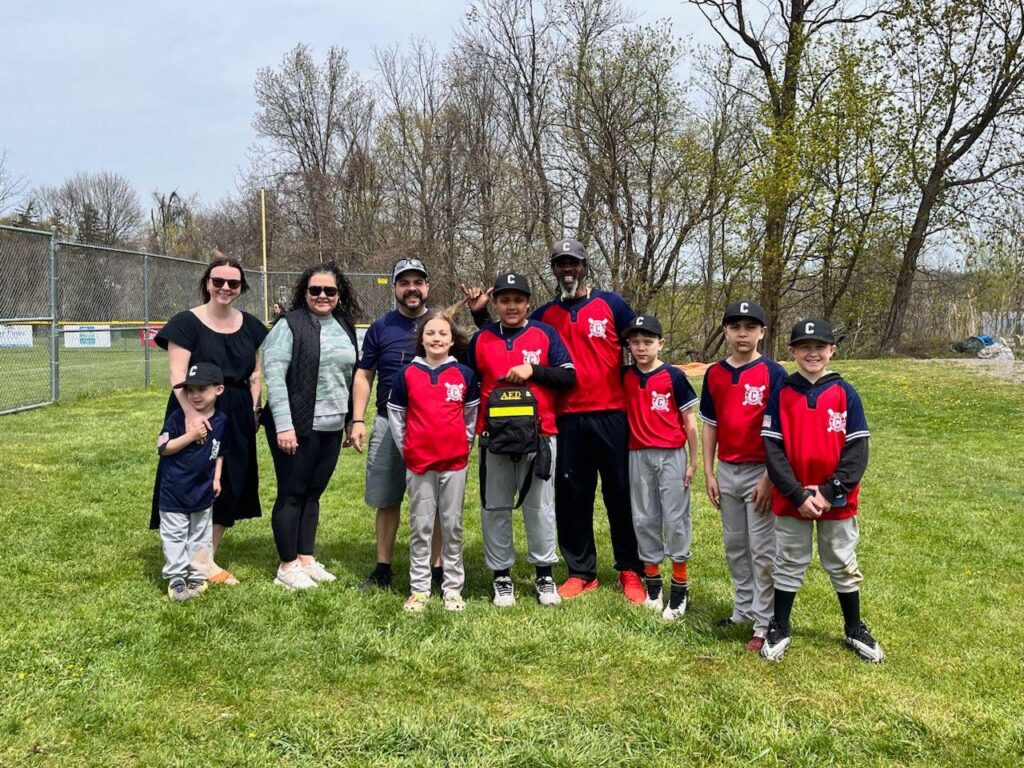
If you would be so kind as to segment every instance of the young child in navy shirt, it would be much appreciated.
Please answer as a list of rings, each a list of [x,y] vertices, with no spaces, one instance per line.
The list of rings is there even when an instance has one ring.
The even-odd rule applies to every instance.
[[[658,356],[665,344],[661,325],[653,315],[637,315],[623,332],[635,364],[623,369],[623,383],[629,427],[629,481],[632,516],[640,558],[644,564],[644,580],[647,594],[645,605],[660,613],[667,622],[684,616],[688,600],[687,563],[689,559],[692,527],[690,507],[690,485],[696,469],[697,443],[696,423],[693,408],[697,402],[696,394],[682,371],[661,361]],[[672,577],[668,603],[663,607],[661,563],[666,555],[672,560]]]
[[[395,376],[388,404],[388,416],[396,444],[404,460],[409,501],[410,531],[410,595],[403,606],[406,611],[419,613],[425,609],[431,590],[431,568],[430,553],[435,517],[440,519],[443,568],[443,607],[450,611],[462,611],[466,607],[461,592],[464,582],[462,518],[469,454],[473,442],[479,401],[479,390],[475,374],[450,355],[454,345],[465,347],[466,335],[456,326],[451,311],[432,315],[417,332],[417,356]]]
[[[160,456],[159,527],[165,563],[162,574],[168,581],[168,595],[174,601],[185,601],[200,594],[206,589],[206,568],[212,555],[212,508],[215,497],[220,494],[227,415],[215,410],[217,398],[224,390],[222,369],[211,363],[197,363],[189,367],[185,381],[174,386],[186,389],[188,398],[201,420],[193,427],[187,429],[184,411],[177,409],[167,416],[157,442],[157,449]]]
[[[772,492],[777,544],[774,580],[774,612],[761,653],[766,660],[780,660],[791,643],[790,615],[795,598],[812,557],[813,541],[816,532],[819,557],[837,594],[844,619],[846,643],[864,660],[877,663],[884,660],[884,653],[860,617],[859,586],[863,578],[855,555],[859,536],[857,520],[859,484],[867,465],[869,432],[861,400],[855,389],[827,366],[836,348],[831,325],[824,319],[811,318],[798,322],[792,329],[789,350],[799,367],[770,398],[762,427]]]

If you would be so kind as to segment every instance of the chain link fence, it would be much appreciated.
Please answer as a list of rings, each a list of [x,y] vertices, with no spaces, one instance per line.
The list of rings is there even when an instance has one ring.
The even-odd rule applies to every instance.
[[[51,233],[0,225],[0,381],[0,415],[90,393],[167,383],[167,356],[153,345],[153,337],[170,316],[199,303],[199,281],[208,263],[134,251],[62,241]],[[268,322],[274,302],[287,306],[300,273],[246,269],[250,289],[235,305]],[[387,274],[351,273],[347,275],[362,311],[356,322],[362,328],[395,305]]]

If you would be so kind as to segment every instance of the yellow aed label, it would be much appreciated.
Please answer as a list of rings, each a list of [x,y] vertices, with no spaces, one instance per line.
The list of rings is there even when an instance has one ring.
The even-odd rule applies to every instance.
[[[515,400],[522,400],[523,392],[519,390],[509,390],[501,393],[500,400],[504,401]]]
[[[387,277],[378,277],[377,280],[377,284],[382,285],[388,285],[389,281]]]
[[[507,417],[516,416],[530,416],[534,415],[534,410],[532,406],[497,406],[489,409],[489,416],[494,417],[499,417],[503,416]]]

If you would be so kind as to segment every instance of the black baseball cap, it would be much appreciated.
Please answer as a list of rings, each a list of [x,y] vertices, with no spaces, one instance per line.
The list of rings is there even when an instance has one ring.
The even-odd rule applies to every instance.
[[[729,304],[725,311],[722,321],[723,326],[729,323],[737,320],[748,319],[754,320],[763,326],[767,325],[763,307],[758,303],[752,300],[744,299]]]
[[[657,336],[662,339],[664,335],[661,324],[655,316],[651,315],[637,315],[622,332],[622,338],[628,339],[631,334],[638,331]]]
[[[491,294],[493,296],[497,296],[501,291],[513,290],[521,292],[529,296],[532,294],[531,285],[529,279],[525,275],[514,273],[505,273],[496,278]]]
[[[419,258],[413,257],[404,257],[395,262],[392,272],[392,283],[396,282],[398,277],[403,273],[407,271],[417,271],[423,274],[424,278],[428,278],[428,273],[423,262]]]
[[[224,378],[221,368],[215,364],[207,362],[201,362],[190,365],[187,371],[186,377],[184,381],[174,385],[175,389],[189,386],[218,385],[223,384]]]
[[[583,245],[578,240],[572,239],[567,239],[556,242],[552,248],[550,255],[551,262],[562,256],[569,256],[582,261],[586,261],[586,253]]]
[[[792,327],[789,345],[792,346],[803,340],[815,340],[835,345],[835,340],[832,327],[826,319],[811,317],[799,321]]]

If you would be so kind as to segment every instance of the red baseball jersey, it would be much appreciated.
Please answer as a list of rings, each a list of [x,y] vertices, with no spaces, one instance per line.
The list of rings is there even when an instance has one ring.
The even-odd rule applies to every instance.
[[[630,450],[649,448],[679,448],[686,445],[686,436],[683,426],[683,413],[697,404],[697,397],[685,374],[676,367],[663,363],[659,367],[647,373],[642,372],[635,364],[621,369],[626,409],[630,432],[628,446]]]
[[[475,374],[465,365],[452,361],[443,364],[433,369],[417,360],[403,367],[393,380],[388,409],[404,411],[406,424],[403,451],[406,468],[417,474],[433,471],[459,470],[467,466],[469,450],[464,409],[479,403],[479,390]]]
[[[766,459],[761,429],[765,409],[770,395],[781,387],[786,376],[785,369],[778,363],[765,357],[761,357],[740,367],[734,367],[724,360],[709,366],[704,375],[699,411],[702,421],[717,428],[717,452],[719,460],[735,463],[764,463]]]
[[[480,330],[472,339],[466,353],[466,362],[478,375],[480,383],[480,397],[485,402],[498,382],[512,367],[525,364],[553,367],[573,368],[575,363],[553,327],[542,322],[531,320],[520,329],[507,329],[494,322]],[[548,436],[556,434],[555,413],[556,392],[548,387],[541,386],[530,380],[527,385],[535,395],[541,420],[541,434]],[[485,420],[485,409],[480,409],[477,424],[477,434],[482,434]]]
[[[619,336],[636,315],[620,296],[612,292],[592,290],[588,296],[568,302],[557,300],[538,308],[530,317],[549,324],[555,328],[568,350],[576,367],[577,383],[576,387],[560,395],[557,404],[557,415],[595,411],[620,410],[624,408],[621,374],[623,350]]]
[[[812,385],[798,375],[788,377],[780,388],[770,396],[763,419],[762,437],[781,442],[787,459],[798,481],[805,486],[824,485],[836,471],[843,448],[847,442],[869,437],[868,427],[860,398],[855,389],[836,374],[830,374]],[[820,519],[835,520],[851,517],[857,513],[859,485],[847,493],[845,506],[832,508]],[[773,514],[781,516],[801,517],[795,505],[772,486]]]

